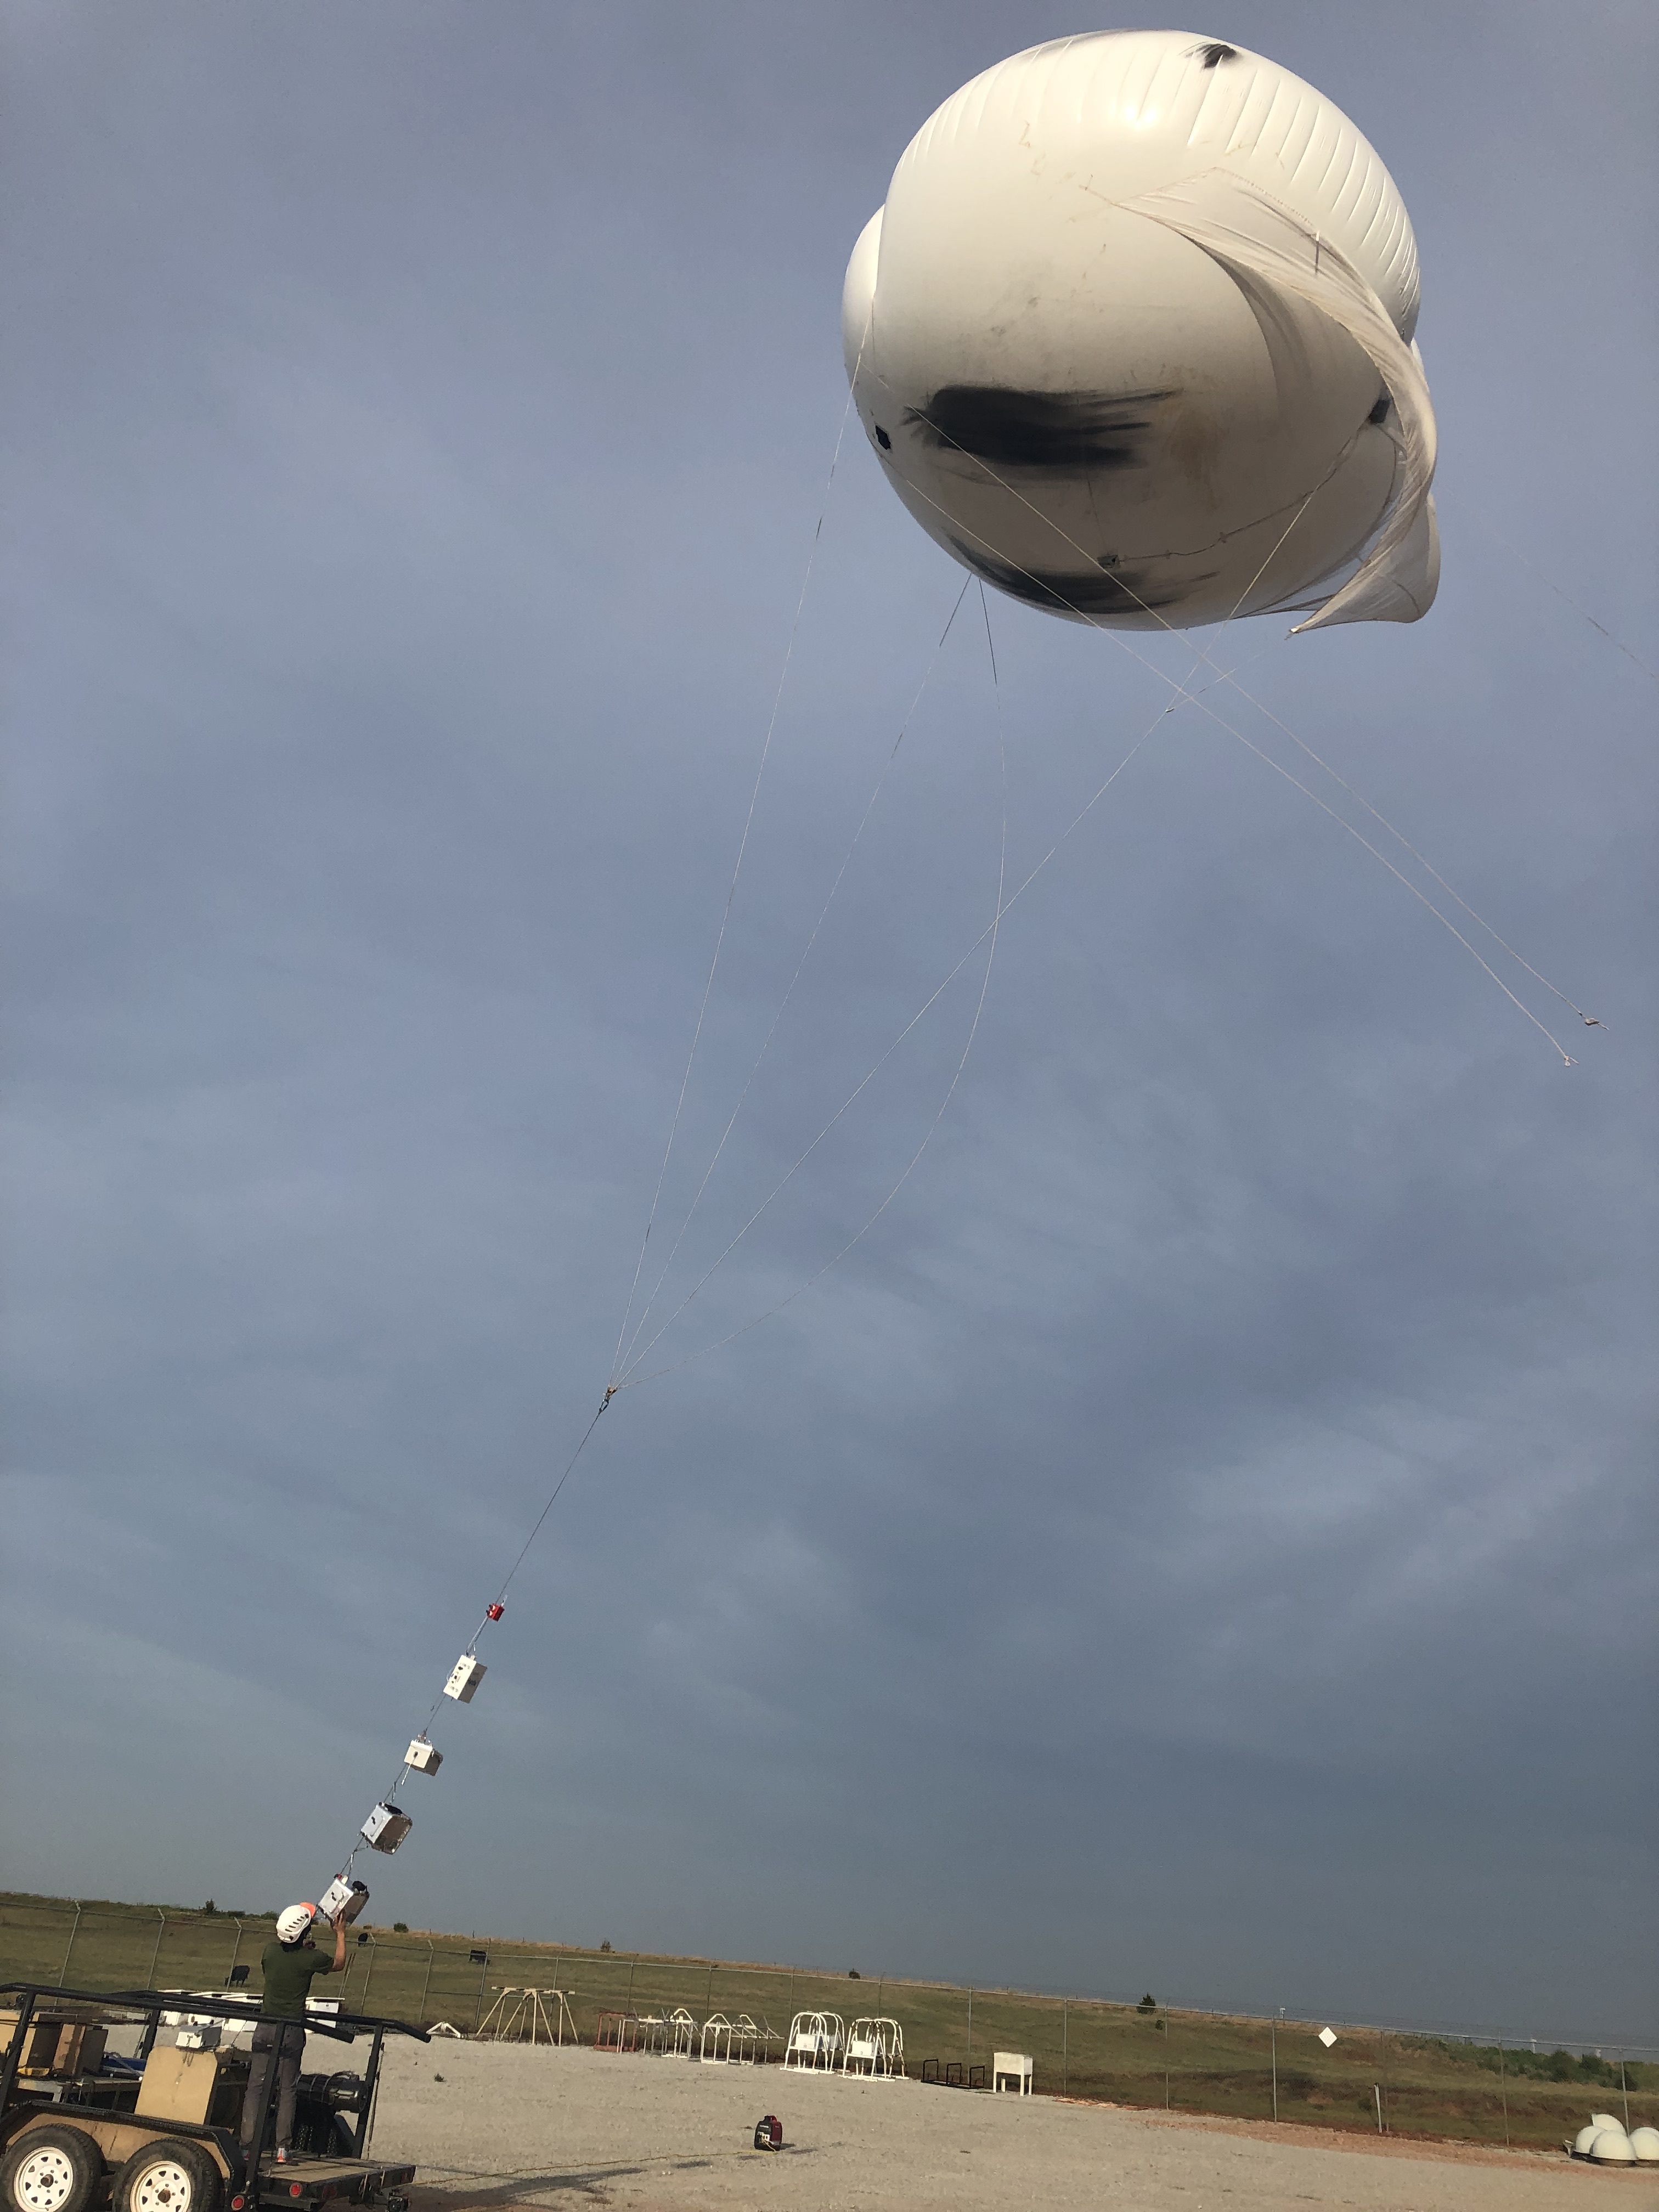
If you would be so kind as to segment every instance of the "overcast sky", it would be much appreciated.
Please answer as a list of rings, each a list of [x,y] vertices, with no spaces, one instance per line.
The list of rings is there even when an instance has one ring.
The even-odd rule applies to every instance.
[[[872,1233],[779,1317],[695,1358],[822,1267],[880,1202],[938,1111],[971,1023],[983,957],[963,974],[651,1356],[678,1370],[617,1400],[514,1586],[477,1702],[440,1716],[442,1775],[409,1782],[410,1843],[370,1869],[373,1918],[1105,1993],[1655,2041],[1651,678],[1568,600],[1657,667],[1652,558],[1656,18],[1648,6],[1238,4],[1190,27],[1267,52],[1343,106],[1391,165],[1425,266],[1420,338],[1440,417],[1443,586],[1427,621],[1285,640],[1282,619],[1230,630],[1218,652],[1603,1030],[1492,956],[1580,1063],[1571,1069],[1396,880],[1212,721],[1172,715],[1005,923],[974,1050],[934,1141]],[[842,269],[907,139],[961,82],[1021,46],[1117,20],[1051,5],[88,4],[8,0],[3,358],[7,484],[5,1880],[43,1891],[276,1906],[325,1883],[508,1564],[604,1389],[842,416]],[[961,576],[892,499],[854,427],[840,465],[653,1250],[689,1203],[955,599]],[[982,624],[968,602],[675,1267],[681,1296],[990,918],[1000,777]],[[1102,638],[994,598],[1016,879],[1161,709],[1188,641]],[[1288,763],[1289,741],[1230,693],[1229,719]]]

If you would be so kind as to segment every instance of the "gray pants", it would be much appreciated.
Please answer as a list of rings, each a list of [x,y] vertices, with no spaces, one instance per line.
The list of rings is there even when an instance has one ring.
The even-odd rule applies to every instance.
[[[241,2115],[241,2143],[245,2153],[252,2160],[260,2147],[254,2143],[273,2063],[276,2068],[277,2092],[275,2136],[276,2145],[286,2149],[291,2143],[297,2089],[306,2035],[304,2022],[259,2021],[253,2033],[251,2071]]]

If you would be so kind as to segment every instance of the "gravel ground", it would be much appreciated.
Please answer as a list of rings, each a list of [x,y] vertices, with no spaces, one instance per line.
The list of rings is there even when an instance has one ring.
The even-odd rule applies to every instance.
[[[415,2160],[421,2172],[412,2212],[505,2212],[511,2206],[628,2208],[635,2212],[1002,2212],[1002,2208],[1041,2207],[1046,2212],[1281,2211],[1299,2205],[1359,2208],[1359,2212],[1547,2212],[1607,2203],[1629,2212],[1659,2212],[1656,2179],[1519,2152],[1408,2148],[1299,2128],[1224,2124],[1051,2100],[978,2095],[905,2082],[862,2082],[568,2048],[555,2051],[441,2041],[388,2044],[374,2131],[376,2152]],[[776,2155],[752,2150],[753,2124],[767,2110],[781,2118],[786,2148]]]

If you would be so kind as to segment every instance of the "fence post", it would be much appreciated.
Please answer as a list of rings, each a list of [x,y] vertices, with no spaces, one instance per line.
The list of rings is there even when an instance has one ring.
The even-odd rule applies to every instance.
[[[156,1908],[160,1924],[146,1978],[146,1986],[153,1988],[159,1953],[167,1924],[167,1916],[161,1908]]]
[[[236,1936],[231,1960],[228,1968],[225,1986],[230,1988],[230,1978],[236,1966],[245,1925],[240,1917],[235,1922]]]
[[[1270,2060],[1272,2074],[1272,2117],[1276,2124],[1279,2118],[1276,2057],[1276,2034],[1277,2017],[1270,2019]]]
[[[967,2021],[967,2060],[971,2064],[973,2000],[974,1990],[970,1984],[968,1993]]]
[[[428,1943],[428,1958],[421,1996],[417,2025],[424,2026],[428,1996],[433,1968],[434,1944],[429,1938]]]
[[[486,1944],[480,1967],[479,1983],[475,2006],[474,2034],[477,2032],[482,2013],[482,2001],[486,1977],[489,1968],[489,1951]]]
[[[1629,2132],[1628,2094],[1625,2057],[1621,2049],[1620,2055],[1620,2063],[1621,2094],[1623,2100],[1625,2126],[1627,2136]]]
[[[59,1986],[66,1985],[69,1966],[82,1908],[79,1900],[75,1900],[75,1917],[59,1974]]]
[[[1062,2095],[1068,2094],[1069,2078],[1069,2017],[1068,1999],[1062,1999]]]
[[[1510,2126],[1507,2108],[1507,2097],[1505,2071],[1505,2057],[1503,2032],[1500,2030],[1498,2037],[1500,2086],[1500,2098],[1502,2103],[1506,2149],[1510,2147]]]

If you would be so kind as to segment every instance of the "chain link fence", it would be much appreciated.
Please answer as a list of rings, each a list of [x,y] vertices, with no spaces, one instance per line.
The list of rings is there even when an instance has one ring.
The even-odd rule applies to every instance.
[[[1325,2021],[1213,2014],[1141,2002],[1041,1995],[734,1963],[574,1949],[465,1936],[360,1927],[353,1930],[345,1975],[325,1987],[347,2010],[477,2033],[505,1987],[562,1990],[580,2041],[592,2043],[601,2014],[750,2016],[775,2063],[797,2012],[893,2017],[902,2029],[907,2071],[918,2079],[975,2083],[998,2049],[1030,2054],[1036,2092],[1179,2112],[1307,2123],[1392,2134],[1519,2144],[1556,2144],[1583,2125],[1592,2106],[1628,2114],[1627,2124],[1659,2124],[1659,2048],[1491,2031],[1333,2023],[1335,2042],[1320,2042]],[[0,1980],[34,1980],[90,1990],[258,1989],[261,1952],[275,1934],[271,1914],[0,1897]]]

